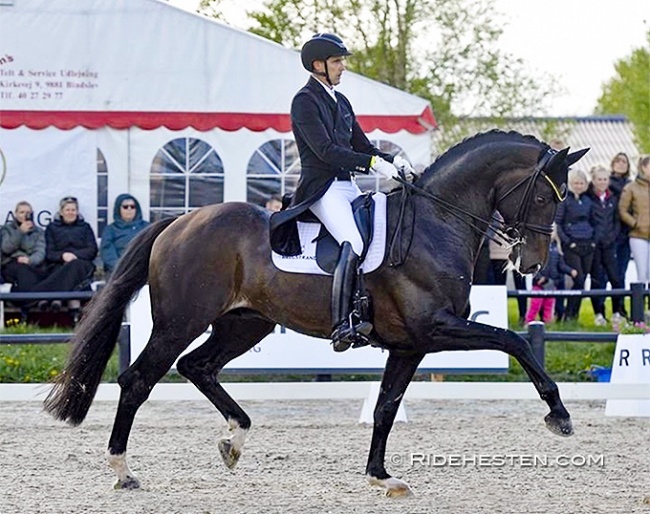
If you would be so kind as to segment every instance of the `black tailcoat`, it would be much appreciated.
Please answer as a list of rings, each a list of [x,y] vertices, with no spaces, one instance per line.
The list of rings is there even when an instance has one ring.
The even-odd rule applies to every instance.
[[[351,172],[368,174],[371,157],[377,155],[391,162],[393,157],[380,151],[371,144],[359,125],[349,100],[342,94],[335,92],[337,102],[333,99],[315,77],[310,77],[309,81],[294,97],[291,108],[292,129],[299,152],[301,163],[301,175],[295,192],[288,208],[271,216],[271,244],[275,251],[284,255],[296,255],[301,252],[295,219],[304,212],[325,193],[335,178],[342,180],[350,180]]]

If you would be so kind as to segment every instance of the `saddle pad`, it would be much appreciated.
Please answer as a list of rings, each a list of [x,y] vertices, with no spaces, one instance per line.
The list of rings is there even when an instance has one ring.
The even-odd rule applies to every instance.
[[[301,247],[303,251],[300,255],[292,256],[282,256],[272,251],[272,261],[277,268],[285,272],[309,274],[331,275],[319,267],[316,261],[316,244],[314,240],[318,237],[321,223],[306,223],[298,221],[297,223],[300,239]],[[360,268],[367,274],[377,269],[384,260],[386,241],[386,195],[382,193],[375,193],[373,197],[375,204],[374,229],[374,236],[369,248],[366,258]]]

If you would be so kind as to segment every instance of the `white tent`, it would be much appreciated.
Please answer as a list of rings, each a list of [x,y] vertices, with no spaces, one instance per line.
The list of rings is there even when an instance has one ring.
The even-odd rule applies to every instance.
[[[60,198],[70,194],[79,198],[83,215],[100,231],[107,213],[111,222],[113,198],[124,191],[138,196],[147,217],[183,212],[207,203],[232,200],[259,200],[260,194],[294,185],[297,163],[288,114],[292,97],[308,78],[297,53],[264,39],[155,0],[3,0],[0,10],[0,166],[2,222],[17,200],[31,200],[41,225],[46,225]],[[339,89],[350,98],[360,121],[370,138],[395,151],[403,151],[415,165],[428,165],[432,155],[430,131],[436,124],[428,101],[352,73],[346,73]]]

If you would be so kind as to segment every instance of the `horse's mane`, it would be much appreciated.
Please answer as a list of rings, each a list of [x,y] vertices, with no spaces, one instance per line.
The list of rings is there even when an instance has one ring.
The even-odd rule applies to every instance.
[[[492,129],[492,130],[467,137],[436,158],[433,163],[424,170],[422,177],[423,179],[435,173],[449,162],[455,160],[461,155],[478,146],[489,143],[506,141],[511,143],[519,141],[523,143],[535,144],[544,146],[545,144],[532,135],[524,135],[515,131],[503,131],[499,129]]]

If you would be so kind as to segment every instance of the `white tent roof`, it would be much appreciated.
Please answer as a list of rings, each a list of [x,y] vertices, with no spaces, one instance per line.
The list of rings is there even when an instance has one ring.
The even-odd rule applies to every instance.
[[[117,128],[136,126],[149,129],[164,126],[176,130],[190,126],[203,131],[217,127],[227,130],[237,130],[243,127],[256,131],[272,128],[284,132],[290,131],[289,109],[292,97],[307,79],[307,73],[301,66],[298,53],[254,35],[179,9],[158,0],[17,0],[13,5],[0,7],[2,21],[0,67],[0,125],[8,129],[24,125],[34,128],[53,126],[61,128],[110,126]],[[424,132],[436,125],[428,101],[348,71],[339,89],[350,98],[364,130]]]

